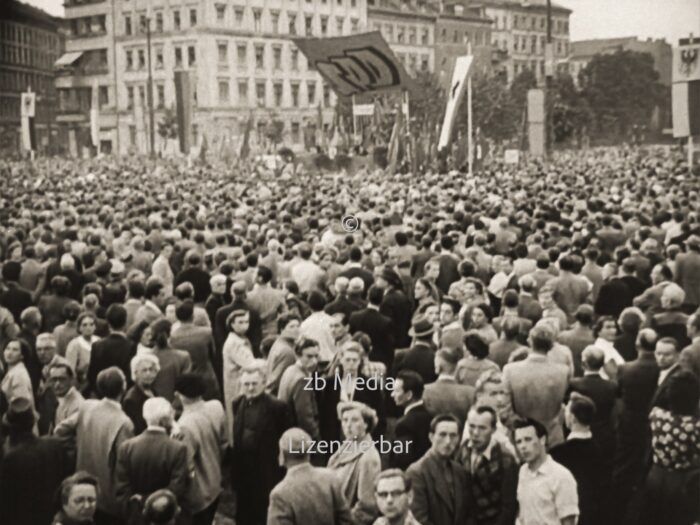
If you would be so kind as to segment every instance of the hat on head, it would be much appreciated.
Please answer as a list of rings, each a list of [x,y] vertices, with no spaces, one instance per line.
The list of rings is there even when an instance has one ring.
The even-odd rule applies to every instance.
[[[414,337],[422,337],[430,335],[434,332],[434,326],[425,316],[419,317],[413,320],[411,329],[409,331],[409,336]]]
[[[190,372],[180,375],[175,382],[175,391],[188,398],[195,398],[202,397],[206,391],[206,387],[203,379],[199,375]]]
[[[692,246],[693,247],[700,248],[700,236],[693,234],[694,235],[690,235],[685,241],[685,244],[690,247]]]
[[[12,430],[21,431],[30,431],[35,423],[35,416],[32,403],[29,399],[21,397],[15,397],[10,403],[7,411],[3,418],[3,423]]]

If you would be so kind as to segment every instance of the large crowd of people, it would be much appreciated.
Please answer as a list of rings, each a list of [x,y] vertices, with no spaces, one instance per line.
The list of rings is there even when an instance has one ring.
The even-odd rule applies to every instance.
[[[6,525],[213,524],[225,510],[237,525],[614,525],[691,525],[699,522],[700,464],[700,178],[669,150],[609,148],[559,154],[548,163],[490,164],[471,176],[460,173],[389,174],[364,168],[355,173],[315,174],[291,163],[277,173],[262,167],[119,158],[0,161],[0,523]]]

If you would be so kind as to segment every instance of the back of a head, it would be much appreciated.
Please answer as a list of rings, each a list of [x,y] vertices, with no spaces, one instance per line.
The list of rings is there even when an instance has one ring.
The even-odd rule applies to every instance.
[[[382,289],[376,286],[371,286],[368,292],[368,300],[370,304],[377,306],[381,305],[384,293]]]
[[[191,300],[185,300],[176,306],[175,310],[175,314],[178,321],[183,322],[189,322],[193,319],[194,309],[194,305]]]
[[[127,319],[127,312],[125,308],[120,304],[115,303],[110,305],[106,313],[105,317],[110,328],[115,331],[120,331],[125,327]]]
[[[520,332],[521,324],[519,318],[510,316],[503,319],[501,326],[502,332],[507,340],[511,341],[516,339]]]
[[[146,400],[143,406],[142,413],[144,419],[149,426],[159,426],[166,427],[168,423],[172,420],[173,411],[170,402],[166,399],[162,397],[153,397]]]
[[[543,353],[547,353],[553,347],[554,337],[552,330],[547,325],[540,325],[533,328],[530,333],[530,338],[533,350]]]
[[[442,348],[437,351],[436,354],[441,372],[448,374],[451,374],[455,372],[457,365],[459,361],[460,357],[455,350],[448,348]]]
[[[170,490],[162,489],[154,492],[145,500],[143,507],[143,516],[147,524],[152,525],[169,525],[175,522],[180,510],[176,496]]]
[[[113,366],[99,372],[96,379],[96,387],[99,394],[110,399],[118,399],[126,388],[126,381],[125,376],[121,369],[115,366]]]
[[[654,352],[656,343],[658,339],[658,334],[653,329],[649,328],[641,329],[638,335],[636,341],[636,346],[638,351],[650,352]]]
[[[569,406],[572,414],[580,424],[589,427],[592,423],[596,413],[596,406],[592,399],[577,393],[573,393],[571,397]]]
[[[324,296],[321,292],[314,290],[309,293],[308,304],[312,311],[317,312],[322,311],[326,304],[326,300]]]
[[[309,461],[309,451],[311,450],[312,442],[311,436],[300,428],[294,427],[285,431],[282,435],[279,441],[279,448],[285,460],[285,463],[292,462],[300,463]]]
[[[595,372],[599,371],[603,366],[605,362],[605,354],[603,350],[595,346],[591,345],[584,349],[581,355],[581,360],[587,370]]]

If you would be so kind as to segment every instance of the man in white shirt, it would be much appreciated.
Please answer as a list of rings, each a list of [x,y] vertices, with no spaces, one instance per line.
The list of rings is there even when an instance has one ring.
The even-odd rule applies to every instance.
[[[319,358],[321,362],[331,362],[336,352],[335,341],[331,327],[333,322],[333,317],[324,312],[325,303],[325,299],[320,292],[314,291],[310,293],[308,304],[312,311],[311,315],[300,324],[300,333],[301,337],[312,339],[319,343],[320,354]]]

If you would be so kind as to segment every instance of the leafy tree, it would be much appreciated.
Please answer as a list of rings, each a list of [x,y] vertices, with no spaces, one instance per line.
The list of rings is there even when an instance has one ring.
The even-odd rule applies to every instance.
[[[592,113],[587,101],[577,89],[571,76],[566,74],[554,78],[552,86],[552,122],[553,134],[555,142],[562,142],[574,138],[579,138],[584,128],[589,127],[592,119]]]
[[[654,69],[653,55],[625,50],[620,50],[614,53],[596,55],[580,73],[579,79],[583,96],[587,101],[593,114],[596,131],[606,134],[613,133],[625,136],[634,125],[642,126],[648,124],[655,107],[663,104],[664,90],[659,81],[659,75]]]

